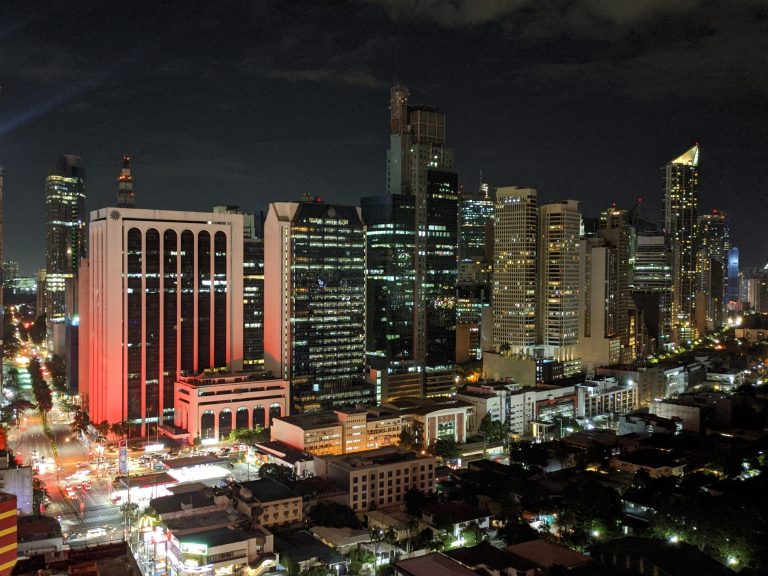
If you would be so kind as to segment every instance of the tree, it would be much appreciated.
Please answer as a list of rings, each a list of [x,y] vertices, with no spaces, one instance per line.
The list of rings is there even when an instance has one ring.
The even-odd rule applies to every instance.
[[[84,434],[88,431],[89,419],[87,413],[78,407],[74,412],[72,420],[70,424],[70,428],[74,434]]]
[[[29,336],[33,343],[38,345],[42,344],[46,337],[47,332],[46,329],[46,314],[42,312],[35,320],[29,331]]]
[[[252,429],[236,429],[231,431],[229,435],[229,441],[250,445],[254,445],[269,440],[269,431],[261,426],[257,425]]]
[[[133,502],[129,503],[127,502],[120,507],[120,510],[126,523],[130,521],[134,520],[138,517],[139,513],[139,507],[137,503]]]
[[[455,440],[451,438],[438,438],[431,448],[431,452],[435,455],[445,460],[450,461],[458,459],[461,455],[461,448]]]
[[[112,428],[110,424],[106,419],[94,425],[94,426],[100,438],[106,439]]]
[[[464,541],[464,546],[469,547],[473,546],[479,543],[483,540],[483,533],[479,526],[476,522],[471,522],[466,528],[461,531],[461,536]]]
[[[37,380],[33,380],[33,393],[39,411],[44,421],[47,419],[47,415],[53,407],[53,402],[51,390],[46,381],[41,379]]]
[[[407,513],[414,517],[421,517],[423,507],[427,499],[426,495],[421,491],[415,488],[411,488],[403,495]]]
[[[111,424],[110,430],[113,434],[119,438],[124,438],[127,436],[129,428],[129,424],[126,420],[122,421]]]
[[[622,505],[620,497],[614,489],[602,486],[597,479],[589,477],[579,477],[577,480],[567,485],[564,490],[564,497],[559,519],[564,534],[573,543],[579,545],[585,545],[592,534],[597,533],[605,537],[610,537],[618,534],[622,510]]]
[[[292,558],[286,554],[281,554],[280,560],[280,564],[285,568],[289,576],[298,576],[300,573],[300,567],[298,563]]]
[[[403,429],[399,436],[399,446],[407,450],[411,450],[415,449],[416,445],[416,441],[414,436],[407,430]]]
[[[259,477],[265,479],[270,479],[283,485],[289,487],[293,485],[296,481],[296,476],[293,468],[276,464],[263,464],[259,470]]]
[[[512,522],[509,522],[498,531],[498,536],[505,541],[506,545],[511,545],[537,539],[539,536],[537,532],[526,522],[521,522],[516,521]]]
[[[67,394],[68,392],[66,384],[66,365],[64,359],[58,355],[53,355],[51,359],[46,362],[46,366],[51,376],[51,383],[54,390],[63,394]]]
[[[33,507],[36,513],[40,512],[43,505],[46,499],[49,495],[45,483],[35,474],[33,477]]]
[[[505,440],[507,433],[506,428],[502,422],[498,420],[493,420],[490,413],[486,413],[481,422],[478,428],[478,432],[482,435],[485,441],[492,441]]]
[[[2,421],[8,423],[8,424],[19,423],[19,416],[28,410],[33,409],[37,406],[31,402],[22,398],[16,398],[1,409]]]

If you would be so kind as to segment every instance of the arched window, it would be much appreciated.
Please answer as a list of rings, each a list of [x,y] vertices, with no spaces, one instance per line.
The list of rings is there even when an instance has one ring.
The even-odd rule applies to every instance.
[[[229,408],[224,408],[219,414],[219,438],[227,437],[232,430],[232,412]]]
[[[239,407],[236,412],[236,420],[235,427],[239,430],[244,429],[248,429],[249,418],[248,417],[248,407]]]
[[[215,433],[215,417],[214,412],[209,410],[203,413],[201,417],[200,428],[200,437],[203,439],[213,438]]]

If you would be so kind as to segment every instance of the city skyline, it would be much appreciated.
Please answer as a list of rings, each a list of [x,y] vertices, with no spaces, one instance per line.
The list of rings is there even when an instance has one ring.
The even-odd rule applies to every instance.
[[[465,2],[438,5],[431,11],[418,1],[410,13],[399,2],[346,3],[331,11],[306,1],[289,7],[233,5],[226,10],[201,7],[170,27],[174,4],[137,10],[124,4],[107,8],[82,2],[68,11],[46,6],[36,11],[12,3],[5,7],[0,32],[0,163],[5,169],[6,214],[6,258],[19,261],[26,276],[43,264],[44,222],[40,216],[45,176],[61,152],[83,156],[89,211],[114,204],[122,155],[131,154],[140,207],[166,209],[182,204],[198,211],[220,203],[237,205],[256,213],[272,201],[295,200],[305,191],[338,203],[359,205],[360,198],[385,193],[380,167],[387,150],[385,102],[395,78],[410,88],[413,102],[435,102],[447,116],[460,184],[473,191],[481,169],[492,188],[509,185],[538,188],[541,202],[567,197],[580,201],[584,215],[596,215],[607,205],[630,209],[638,196],[644,198],[642,216],[660,223],[662,202],[661,167],[696,141],[702,142],[701,211],[727,209],[744,267],[763,264],[766,254],[755,233],[753,215],[765,210],[767,179],[758,166],[766,128],[753,120],[764,110],[765,85],[759,72],[768,51],[754,50],[766,40],[756,33],[762,16],[746,1],[732,4],[726,19],[717,10],[696,11],[696,2],[673,8],[640,2],[634,12],[583,0],[570,8],[585,16],[554,23],[544,7],[524,15],[516,2],[481,9]],[[129,49],[119,40],[135,36],[140,29],[142,41]],[[739,58],[741,44],[748,43],[756,58]]]

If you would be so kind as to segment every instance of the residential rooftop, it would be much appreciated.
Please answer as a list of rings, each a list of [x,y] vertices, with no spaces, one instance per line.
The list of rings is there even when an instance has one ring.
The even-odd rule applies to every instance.
[[[150,501],[150,506],[160,515],[172,513],[186,510],[211,506],[215,505],[213,497],[211,493],[206,491],[201,491],[197,492],[188,492],[172,495],[155,498]]]
[[[219,528],[192,533],[184,535],[178,537],[179,542],[188,543],[204,544],[209,548],[245,541],[254,538],[264,538],[268,534],[262,529],[251,529],[247,530],[235,527],[228,527],[226,528]]]
[[[271,502],[295,498],[299,498],[299,495],[287,487],[270,479],[261,479],[257,480],[241,482],[234,486],[239,487],[239,494],[244,500],[249,501]],[[245,491],[250,494],[250,498],[243,492]]]
[[[400,561],[395,564],[396,573],[404,574],[408,576],[477,576],[477,573],[467,568],[457,561],[442,554],[436,552],[427,555]]]
[[[352,470],[364,468],[369,468],[408,461],[432,459],[435,457],[428,455],[423,455],[395,446],[388,446],[382,448],[340,455],[334,455],[317,457],[323,459],[347,470]]]
[[[533,571],[539,566],[531,561],[507,550],[500,549],[487,542],[483,542],[474,546],[466,548],[459,548],[452,550],[446,552],[446,555],[466,566],[475,569],[479,567],[487,567],[496,572],[503,573],[507,573],[508,569],[512,568],[516,571]]]

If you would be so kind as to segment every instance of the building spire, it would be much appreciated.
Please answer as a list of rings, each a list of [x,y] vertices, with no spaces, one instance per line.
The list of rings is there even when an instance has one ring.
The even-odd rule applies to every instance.
[[[131,157],[128,155],[123,155],[123,166],[120,174],[118,178],[119,188],[117,199],[117,206],[121,208],[133,208],[135,204],[135,194],[133,190],[133,180],[131,170]]]

